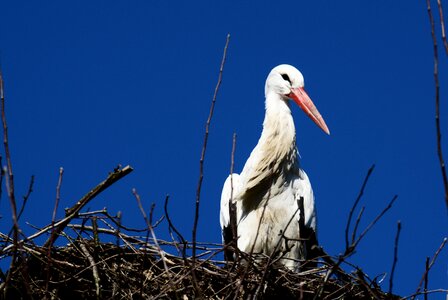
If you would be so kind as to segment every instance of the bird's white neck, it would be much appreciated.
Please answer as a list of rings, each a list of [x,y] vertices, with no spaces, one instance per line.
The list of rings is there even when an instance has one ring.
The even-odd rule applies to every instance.
[[[280,185],[284,183],[292,172],[294,172],[297,161],[297,154],[295,142],[295,127],[288,101],[276,93],[268,93],[266,96],[266,112],[261,136],[257,145],[253,151],[250,158],[251,161],[249,166],[245,167],[242,174],[247,179],[246,188],[246,194],[251,194],[266,193],[270,186],[275,184]]]
[[[295,152],[295,140],[296,136],[294,122],[291,113],[288,100],[281,98],[281,96],[276,93],[271,93],[266,95],[266,110],[262,134],[257,147],[260,146],[264,151],[266,156],[271,156],[270,160],[275,161],[279,161],[290,158],[287,156],[291,152]]]

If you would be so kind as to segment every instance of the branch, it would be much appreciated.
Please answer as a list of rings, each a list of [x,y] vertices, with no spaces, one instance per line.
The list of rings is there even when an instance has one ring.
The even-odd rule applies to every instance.
[[[367,233],[382,217],[392,206],[395,201],[398,197],[396,194],[389,203],[383,210],[380,214],[378,214],[374,220],[370,223],[358,237],[350,246],[351,249],[355,249],[356,247],[362,239]]]
[[[359,193],[350,211],[346,226],[345,233],[346,249],[348,249],[349,245],[348,233],[349,231],[350,225],[354,211],[362,196],[365,188],[370,176],[372,173],[374,169],[375,165],[372,165],[369,169],[363,183]],[[352,242],[353,244],[353,239]]]
[[[232,254],[238,249],[238,243],[237,238],[238,240],[237,225],[237,215],[236,204],[233,200],[233,195],[234,189],[233,182],[234,162],[234,158],[236,146],[236,133],[233,134],[232,146],[231,159],[230,174],[231,190],[229,202],[229,216],[230,226],[232,234],[232,246],[234,247],[234,251],[223,250],[227,260],[233,260]],[[236,261],[238,258],[238,256],[235,256]]]
[[[416,290],[416,291],[412,297],[413,300],[417,294],[419,294],[421,287],[422,284],[427,276],[428,273],[431,268],[434,264],[439,254],[446,244],[447,242],[447,238],[444,238],[441,244],[435,253],[429,265],[425,269],[425,271],[422,277]]]
[[[195,211],[195,216],[193,228],[192,233],[192,241],[193,245],[192,256],[192,276],[195,277],[194,271],[196,256],[196,238],[199,215],[200,199],[201,189],[203,178],[203,167],[205,156],[208,139],[209,128],[211,123],[217,96],[222,80],[222,76],[225,62],[226,58],[227,50],[230,39],[230,33],[227,36],[220,68],[219,72],[218,81],[216,85],[215,90],[210,109],[209,115],[206,123],[203,146],[200,161],[200,166],[199,177],[196,194]],[[199,292],[199,290],[195,288],[196,292]]]
[[[71,208],[66,211],[66,217],[60,220],[53,225],[52,224],[48,225],[42,229],[30,236],[19,242],[22,244],[27,241],[30,241],[56,227],[55,233],[58,234],[63,231],[63,230],[72,219],[78,216],[79,212],[83,207],[97,196],[103,191],[133,171],[133,169],[131,166],[127,166],[121,169],[117,167],[104,181],[99,184],[82,198]],[[9,250],[12,246],[6,246],[3,251],[5,252]],[[51,240],[47,240],[43,247],[47,247],[50,241]]]
[[[395,239],[394,248],[394,257],[391,272],[389,286],[389,294],[392,294],[393,286],[393,280],[396,264],[398,260],[398,243],[401,230],[401,223],[399,220],[397,223],[397,231]]]
[[[12,214],[12,218],[14,229],[13,235],[14,243],[14,247],[17,248],[19,229],[17,214],[17,209],[14,188],[14,178],[8,139],[8,129],[5,110],[4,84],[3,77],[1,70],[0,69],[0,90],[1,112],[1,116],[3,127],[3,141],[6,158],[7,166],[5,172],[7,176],[7,180],[6,181],[8,197],[10,201],[11,208]]]
[[[100,299],[100,291],[101,293],[100,286],[100,279],[97,266],[94,259],[88,250],[84,243],[80,243],[79,245],[82,250],[83,254],[85,255],[88,260],[91,267],[92,267],[92,271],[94,279],[96,289],[95,290],[96,295],[97,299]]]
[[[170,217],[169,216],[168,211],[168,207],[169,195],[167,195],[165,199],[164,209],[166,218],[168,222],[169,227],[169,231],[173,230],[181,241],[183,245],[182,248],[182,255],[184,262],[185,265],[188,265],[188,261],[186,258],[186,254],[187,242],[184,238],[183,236],[177,229],[172,222]]]
[[[442,38],[446,54],[448,55],[448,45],[445,32],[445,27],[443,14],[443,10],[442,5],[440,0],[437,0],[439,13],[441,29]]]
[[[446,206],[448,209],[448,181],[442,150],[441,140],[440,115],[439,107],[440,105],[440,99],[438,69],[438,56],[437,41],[435,32],[434,19],[432,13],[430,4],[430,0],[427,0],[427,9],[430,23],[431,27],[431,33],[433,42],[434,62],[434,70],[435,92],[435,116],[436,126],[437,148],[437,152],[440,166],[442,174],[443,183],[445,192],[445,200]],[[443,16],[440,4],[439,9],[441,16]],[[443,23],[443,19],[441,19],[442,25]],[[444,35],[444,28],[443,31]]]

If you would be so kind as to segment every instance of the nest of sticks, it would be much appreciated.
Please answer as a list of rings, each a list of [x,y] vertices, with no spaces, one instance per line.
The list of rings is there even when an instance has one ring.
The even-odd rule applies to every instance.
[[[152,219],[152,209],[149,217],[141,209],[148,228],[138,229],[128,228],[122,225],[120,215],[111,216],[106,209],[89,212],[81,212],[82,208],[99,193],[130,172],[133,168],[125,167],[116,169],[102,182],[67,211],[64,219],[54,220],[47,226],[36,231],[33,235],[20,239],[13,228],[9,234],[0,234],[2,259],[9,258],[11,262],[10,268],[0,274],[1,297],[5,299],[66,299],[74,297],[81,299],[189,299],[198,298],[221,299],[269,299],[275,297],[283,299],[333,299],[337,298],[362,299],[368,298],[389,299],[397,297],[382,291],[376,279],[370,279],[359,267],[351,266],[352,272],[345,272],[340,265],[348,265],[343,257],[330,257],[319,247],[318,263],[302,263],[303,267],[299,273],[277,266],[275,257],[267,257],[254,261],[253,256],[236,252],[236,261],[227,263],[222,260],[222,253],[233,245],[193,243],[186,241],[173,225],[169,218],[166,201],[164,216],[154,223]],[[173,238],[170,242],[159,239],[155,236],[156,227],[167,222]],[[37,245],[33,240],[44,236],[48,237],[44,245]],[[68,241],[65,246],[55,246],[57,239]],[[138,194],[134,191],[138,204],[142,207]]]

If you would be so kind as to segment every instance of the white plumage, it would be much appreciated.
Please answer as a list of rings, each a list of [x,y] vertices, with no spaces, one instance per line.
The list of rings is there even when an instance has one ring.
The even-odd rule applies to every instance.
[[[307,175],[299,166],[294,123],[289,104],[290,99],[294,100],[315,123],[329,135],[329,130],[321,116],[304,90],[304,80],[302,75],[295,67],[288,65],[279,65],[272,70],[267,78],[265,88],[265,96],[266,112],[261,136],[240,174],[232,174],[227,179],[222,190],[220,220],[224,244],[232,240],[229,212],[229,202],[232,195],[232,200],[236,204],[237,216],[237,245],[240,250],[247,253],[271,255],[274,251],[282,254],[281,262],[288,268],[294,269],[299,265],[297,260],[304,259],[306,255],[303,244],[300,240],[298,203],[299,197],[304,197],[304,213],[306,226],[316,229],[316,216],[313,191]]]

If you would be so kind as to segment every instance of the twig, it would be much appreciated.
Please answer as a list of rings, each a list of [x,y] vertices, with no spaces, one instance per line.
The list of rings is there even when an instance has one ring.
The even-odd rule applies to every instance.
[[[54,227],[55,222],[56,218],[56,214],[60,198],[60,190],[62,183],[63,172],[63,168],[61,167],[60,166],[59,173],[58,182],[56,188],[56,194],[55,203],[52,216],[52,229],[47,250],[47,257],[46,274],[45,295],[49,294],[48,293],[48,290],[50,278],[51,260],[51,247],[52,249],[55,234]]]
[[[424,273],[413,296],[412,295],[412,299],[414,299],[416,295],[420,292],[421,287],[423,283],[423,282],[427,276],[427,274],[431,268],[434,264],[439,254],[446,244],[447,242],[447,238],[445,237],[442,242],[438,249],[436,251],[428,267],[426,268]]]
[[[237,217],[236,204],[233,200],[234,187],[233,182],[234,163],[234,159],[236,147],[236,137],[237,139],[236,133],[233,134],[232,145],[231,159],[230,172],[230,177],[231,189],[229,203],[229,217],[230,227],[232,234],[232,245],[236,254],[237,250],[238,252],[238,248]],[[226,251],[225,249],[224,253],[227,260],[233,260],[233,255],[232,251]],[[238,255],[234,255],[235,260],[238,260]]]
[[[120,211],[118,211],[116,217],[116,222],[118,225],[116,231],[116,246],[118,247],[120,246],[119,235],[120,237],[120,232],[122,221],[122,212]],[[110,218],[113,219],[115,218]]]
[[[435,31],[434,19],[432,13],[431,9],[430,0],[427,0],[427,8],[431,29],[431,34],[433,42],[434,64],[434,71],[435,93],[435,118],[436,126],[437,148],[437,152],[442,175],[443,182],[445,194],[445,202],[448,210],[448,179],[444,162],[442,149],[440,121],[440,93],[438,71],[438,54],[437,41]],[[439,9],[442,18],[443,15],[441,11],[441,6],[440,4]],[[441,19],[442,25],[443,23],[443,19]],[[445,38],[444,44],[446,40]],[[444,28],[443,31],[444,34]]]
[[[393,288],[393,280],[396,264],[398,260],[398,243],[401,230],[401,223],[399,220],[397,223],[397,231],[394,244],[394,257],[391,272],[389,284],[389,294],[392,294]]]
[[[200,166],[199,177],[196,194],[195,209],[195,214],[194,223],[192,231],[192,241],[193,245],[192,256],[192,264],[191,269],[193,280],[197,294],[196,296],[200,297],[201,293],[198,284],[197,284],[194,270],[195,266],[196,254],[196,238],[199,215],[200,199],[201,189],[203,178],[203,168],[206,150],[210,125],[213,114],[217,96],[222,80],[222,76],[225,62],[226,58],[227,50],[230,39],[230,33],[227,36],[220,68],[219,72],[218,81],[216,85],[215,90],[210,109],[209,115],[206,123],[205,130],[203,146],[200,161]]]
[[[0,90],[1,112],[1,116],[3,127],[3,141],[7,163],[7,167],[3,168],[3,172],[7,174],[6,183],[8,198],[10,202],[13,225],[13,253],[9,272],[5,281],[0,287],[1,292],[7,285],[13,272],[17,256],[18,247],[19,247],[18,241],[20,228],[18,224],[16,203],[14,189],[14,178],[12,166],[11,157],[9,146],[8,135],[8,129],[5,111],[5,107],[4,86],[3,75],[0,69]]]
[[[117,168],[102,182],[89,192],[82,198],[72,207],[66,211],[66,218],[53,225],[57,226],[55,230],[55,235],[53,241],[47,240],[44,246],[48,246],[49,242],[54,242],[57,238],[59,233],[63,231],[66,226],[73,218],[77,216],[81,209],[103,191],[119,180],[133,171],[132,167],[127,166],[121,169]]]
[[[32,191],[34,183],[34,174],[31,178],[27,193],[27,194],[23,196],[23,200],[22,205],[20,209],[18,214],[17,219],[19,221],[26,205],[28,199]],[[9,231],[8,236],[9,237],[10,237],[14,230],[14,227]],[[3,170],[1,173],[4,174]],[[1,181],[0,179],[0,183],[1,185]],[[3,177],[3,175],[0,176]]]
[[[97,196],[103,191],[133,171],[132,167],[127,166],[121,169],[115,169],[114,172],[110,173],[106,179],[94,188],[83,197],[71,208],[66,212],[66,217],[56,222],[54,225],[50,224],[41,229],[37,232],[29,236],[23,240],[18,243],[22,244],[27,241],[30,241],[47,232],[56,226],[56,234],[60,233],[72,219],[78,216],[80,210],[89,202]],[[3,249],[4,252],[8,251],[13,246],[9,245]],[[49,240],[47,240],[43,247],[48,247]]]
[[[429,263],[429,257],[426,257],[425,266],[425,271],[424,288],[424,299],[427,300],[428,283],[428,279]]]
[[[355,240],[357,232],[360,222],[362,218],[362,216],[365,210],[365,206],[362,206],[359,213],[357,218],[355,224],[352,234],[352,243]]]
[[[35,179],[34,175],[32,175],[30,181],[27,193],[23,196],[23,200],[22,205],[19,211],[17,219],[19,220],[23,212],[27,202],[33,190],[34,181]],[[0,183],[1,185],[1,181]]]
[[[95,261],[84,244],[85,243],[80,243],[80,245],[79,245],[82,250],[82,251],[88,260],[92,269],[93,276],[95,284],[96,290],[95,289],[97,299],[100,299],[100,280],[97,265],[95,262]]]
[[[442,5],[440,0],[437,0],[438,7],[441,26],[441,33],[444,46],[446,54],[448,55],[448,43],[446,38],[445,29],[444,19],[443,14],[443,10]]]
[[[159,244],[155,235],[152,225],[153,212],[155,205],[156,204],[152,204],[150,212],[150,218],[148,219],[144,209],[143,208],[140,197],[135,188],[132,191],[137,201],[140,210],[142,214],[148,228],[148,232],[150,232],[153,239],[153,241],[158,251],[163,264],[164,268],[168,277],[170,274],[168,267],[166,263],[164,251],[161,248]],[[175,292],[176,290],[174,286],[172,284],[172,280],[170,279],[168,280],[172,286],[172,291]],[[147,240],[145,244],[148,244]]]
[[[362,239],[367,233],[382,217],[392,206],[398,197],[396,194],[389,203],[381,212],[381,213],[377,215],[375,219],[370,223],[358,237],[350,246],[350,248],[355,249],[356,247]]]
[[[375,165],[372,165],[369,169],[362,185],[358,195],[350,211],[348,220],[347,221],[345,232],[345,236],[346,248],[347,250],[349,246],[349,237],[348,239],[349,234],[348,234],[352,217],[355,209],[361,198],[364,192],[364,190],[371,174],[373,172]]]
[[[164,208],[165,215],[169,225],[169,230],[173,230],[181,241],[183,245],[182,248],[182,255],[184,262],[185,265],[188,265],[188,261],[186,258],[186,254],[187,242],[182,235],[173,224],[169,216],[168,211],[168,207],[169,195],[166,195],[165,201]]]

